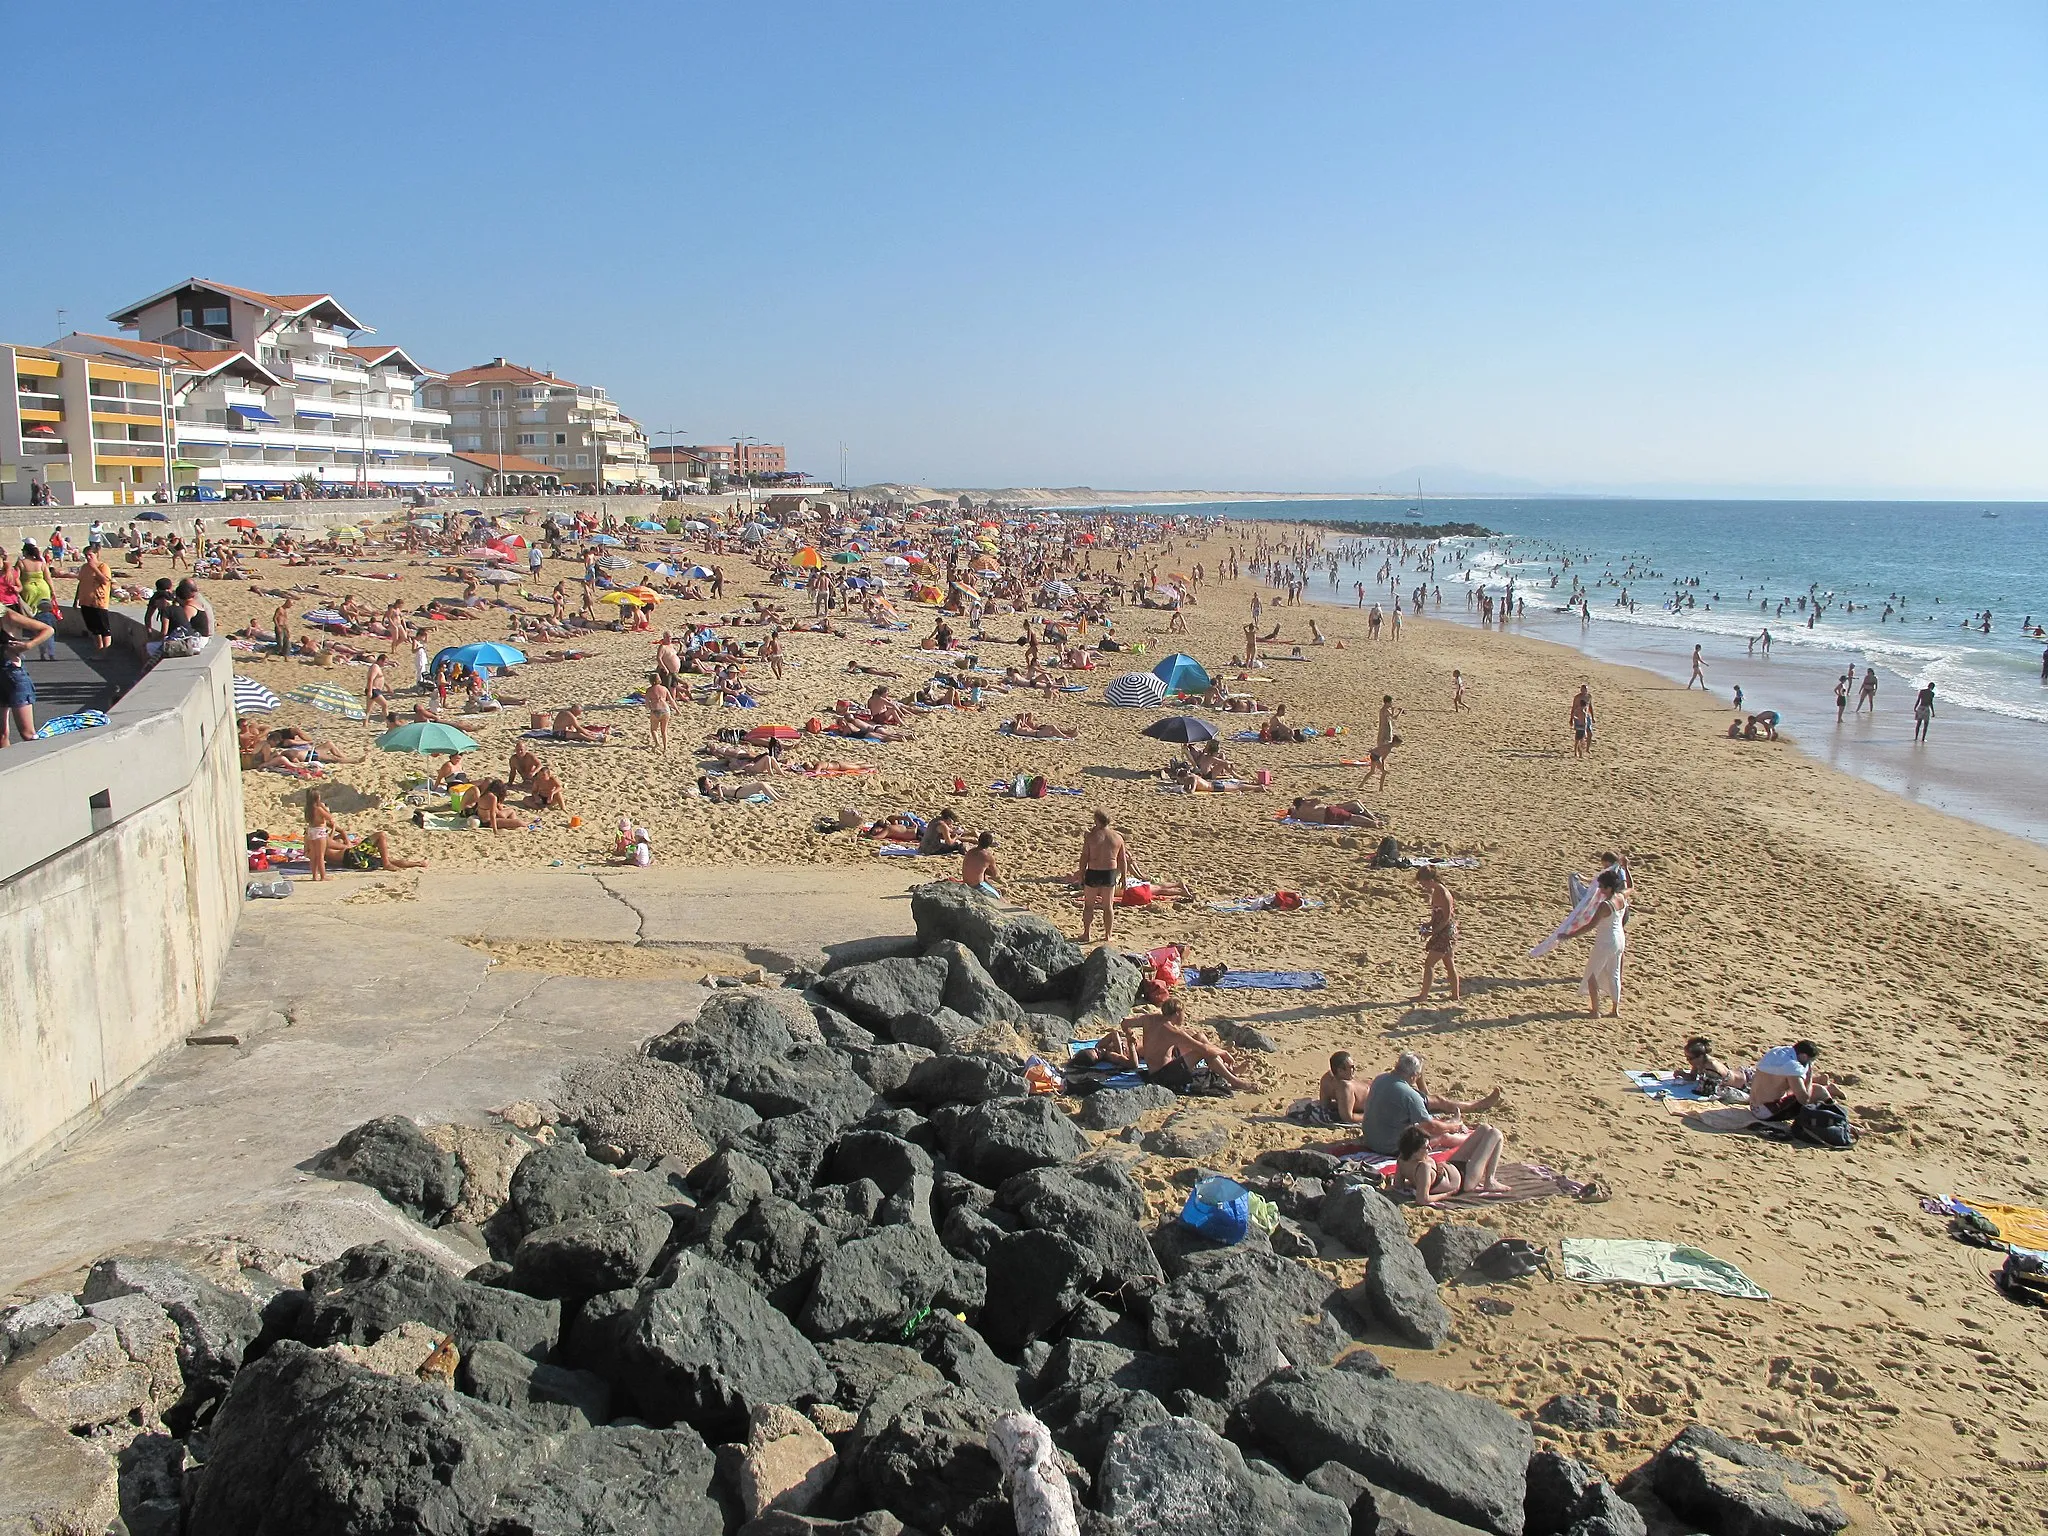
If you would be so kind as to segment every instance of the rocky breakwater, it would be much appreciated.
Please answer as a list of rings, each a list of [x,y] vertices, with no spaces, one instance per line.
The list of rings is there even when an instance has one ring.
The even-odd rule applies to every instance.
[[[1019,1052],[1123,1016],[1139,973],[1107,949],[1085,954],[1038,918],[1005,916],[956,884],[915,891],[917,942],[785,987],[724,990],[636,1058],[577,1071],[522,1136],[372,1120],[332,1150],[327,1171],[371,1185],[439,1241],[367,1243],[290,1278],[117,1256],[95,1266],[81,1294],[41,1298],[0,1315],[0,1530],[243,1536],[433,1532],[440,1536],[776,1536],[807,1531],[938,1536],[1209,1536],[1282,1532],[1430,1536],[1616,1536],[1645,1530],[1642,1507],[1713,1533],[1829,1533],[1844,1523],[1829,1484],[1768,1452],[1692,1428],[1648,1466],[1624,1498],[1585,1464],[1536,1447],[1530,1424],[1484,1399],[1396,1378],[1359,1339],[1432,1347],[1449,1332],[1432,1265],[1393,1206],[1321,1153],[1275,1154],[1251,1172],[1291,1213],[1274,1231],[1220,1247],[1184,1228],[1131,1173],[1164,1128],[1097,1143],[1055,1098],[1030,1093]],[[459,1241],[491,1255],[463,1273],[436,1261]],[[1347,1286],[1346,1250],[1368,1256],[1364,1279]]]

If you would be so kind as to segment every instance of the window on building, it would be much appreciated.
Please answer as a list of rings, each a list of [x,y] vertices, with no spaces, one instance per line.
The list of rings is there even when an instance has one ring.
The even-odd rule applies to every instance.
[[[590,468],[590,456],[587,454],[576,454],[576,468]]]
[[[557,445],[563,445],[567,443],[567,435],[564,433],[557,433],[554,440]]]
[[[179,312],[179,322],[181,326],[189,328],[195,325],[195,311],[190,307],[180,307]]]
[[[500,388],[493,388],[490,392],[490,399],[492,403],[502,403],[504,396],[504,391]]]
[[[538,446],[544,441],[544,434],[528,433],[520,433],[517,438],[518,445],[525,447]]]
[[[468,451],[480,450],[483,446],[483,440],[481,434],[456,434],[451,437],[450,441],[455,448]]]
[[[475,387],[468,387],[456,391],[453,397],[457,402],[468,403],[479,401],[479,390]]]
[[[210,306],[203,309],[202,324],[209,327],[218,326],[226,326],[229,322],[229,310],[223,306]]]

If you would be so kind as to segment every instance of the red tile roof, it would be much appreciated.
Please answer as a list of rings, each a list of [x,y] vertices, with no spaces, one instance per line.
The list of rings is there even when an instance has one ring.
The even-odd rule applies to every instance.
[[[562,473],[561,469],[519,456],[508,454],[501,458],[497,455],[466,452],[456,452],[450,456],[493,473],[558,476]]]
[[[445,376],[448,385],[465,386],[481,383],[548,384],[574,388],[573,383],[549,373],[534,370],[518,364],[495,362],[452,372]]]
[[[152,364],[163,362],[178,368],[209,374],[238,363],[276,384],[284,382],[240,349],[197,350],[141,341],[135,338],[107,336],[90,333],[75,333],[68,340],[96,343],[103,348],[115,350]]]

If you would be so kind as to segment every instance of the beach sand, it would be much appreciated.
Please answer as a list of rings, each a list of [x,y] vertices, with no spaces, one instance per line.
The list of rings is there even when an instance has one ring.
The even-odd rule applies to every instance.
[[[1136,735],[1158,712],[1107,708],[1100,692],[1117,667],[1080,675],[1088,694],[996,697],[987,710],[922,716],[915,742],[882,747],[828,743],[829,755],[875,766],[859,779],[775,781],[776,804],[721,806],[681,797],[696,770],[687,748],[718,727],[801,722],[873,683],[843,674],[848,659],[901,671],[900,698],[931,672],[910,650],[933,613],[906,605],[910,634],[784,637],[792,671],[755,712],[678,708],[666,760],[651,751],[638,707],[589,711],[618,727],[612,746],[544,747],[584,825],[545,812],[536,831],[423,834],[387,804],[424,760],[367,751],[375,729],[288,703],[276,716],[368,759],[335,771],[329,795],[352,832],[383,826],[406,856],[478,867],[604,864],[621,815],[649,828],[657,862],[794,865],[872,860],[872,844],[811,826],[849,804],[868,815],[955,806],[966,828],[997,833],[1003,891],[1077,933],[1069,873],[1090,811],[1111,813],[1148,876],[1189,880],[1204,900],[1291,889],[1322,898],[1322,910],[1223,917],[1194,904],[1118,915],[1123,948],[1183,940],[1198,960],[1325,971],[1322,992],[1188,994],[1195,1022],[1241,1018],[1275,1035],[1280,1053],[1251,1059],[1260,1090],[1214,1106],[1233,1126],[1218,1166],[1327,1137],[1279,1118],[1339,1047],[1377,1071],[1401,1048],[1423,1052],[1433,1089],[1465,1096],[1502,1083],[1508,1154],[1607,1185],[1607,1203],[1554,1200],[1482,1210],[1484,1224],[1551,1244],[1567,1234],[1692,1242],[1738,1264],[1776,1299],[1760,1302],[1539,1280],[1445,1291],[1458,1331],[1442,1351],[1380,1350],[1401,1374],[1483,1392],[1526,1412],[1556,1392],[1613,1393],[1626,1419],[1619,1429],[1553,1436],[1618,1476],[1692,1419],[1773,1445],[1842,1479],[1877,1531],[2035,1530],[2048,1523],[2048,1390],[2039,1373],[2042,1319],[1991,1287],[1992,1253],[1954,1243],[1918,1200],[1943,1192],[2048,1204],[2041,1024],[2048,1014],[2048,850],[1915,806],[1780,745],[1723,740],[1725,709],[1644,672],[1592,663],[1556,645],[1445,623],[1409,621],[1398,643],[1367,643],[1363,615],[1319,605],[1269,611],[1309,659],[1270,661],[1254,690],[1301,724],[1344,724],[1349,734],[1292,746],[1230,745],[1246,770],[1273,769],[1271,793],[1160,794],[1152,774],[1170,750]],[[1623,1068],[1675,1066],[1694,1031],[1737,1061],[1802,1035],[1820,1040],[1866,1131],[1848,1156],[1703,1131],[1624,1089]],[[1403,710],[1389,787],[1364,792],[1406,847],[1481,859],[1448,877],[1459,902],[1464,999],[1413,1009],[1424,904],[1410,876],[1366,867],[1379,832],[1301,831],[1273,824],[1291,794],[1357,794],[1380,694]],[[1590,1020],[1578,987],[1583,944],[1537,962],[1526,951],[1564,915],[1567,871],[1590,872],[1601,849],[1627,853],[1638,880],[1622,1018]],[[593,661],[522,667],[503,689],[543,704],[606,705],[642,684],[660,627],[714,607],[668,602],[648,635],[597,635]],[[1164,615],[1127,610],[1118,631],[1150,645],[1139,667],[1176,648],[1215,668],[1234,650],[1251,596],[1276,594],[1249,578],[1205,588],[1188,636],[1164,636]],[[400,571],[402,583],[362,583],[258,561],[257,585],[306,580],[374,607],[456,590],[401,555],[355,568]],[[314,680],[360,690],[363,671],[249,657],[236,670],[280,691]],[[247,774],[249,825],[297,833],[296,782]],[[501,771],[525,710],[458,721],[481,741],[477,770]],[[1572,761],[1566,707],[1582,678],[1594,689],[1601,729],[1591,759]],[[1007,740],[994,727],[1020,708],[1079,728],[1075,742]],[[267,620],[273,601],[219,580],[206,590],[225,621]],[[1025,771],[1086,793],[1040,800],[992,799],[990,782]],[[435,628],[430,647],[503,635],[503,617]],[[1166,568],[1218,563],[1221,537],[1174,549]],[[525,966],[613,965],[527,947],[505,957]],[[1452,668],[1464,670],[1472,709],[1451,712]],[[735,610],[761,584],[739,579],[721,607]],[[979,648],[999,668],[1019,653],[1000,643]],[[1162,1203],[1169,1163],[1145,1166]],[[537,594],[576,568],[551,561]],[[1015,637],[1017,619],[994,617],[989,633]],[[1307,646],[1311,614],[1333,644]],[[920,861],[936,879],[957,863]]]

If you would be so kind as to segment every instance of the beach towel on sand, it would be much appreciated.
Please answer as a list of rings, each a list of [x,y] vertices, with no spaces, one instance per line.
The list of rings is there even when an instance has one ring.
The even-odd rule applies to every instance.
[[[1310,897],[1301,897],[1291,906],[1281,906],[1272,894],[1226,900],[1214,901],[1206,904],[1210,911],[1228,914],[1239,914],[1270,910],[1320,910],[1325,904],[1321,899]]]
[[[520,733],[521,739],[537,740],[563,746],[603,746],[608,742],[558,738],[549,728],[541,730],[530,730]]]
[[[1993,1224],[1997,1229],[2000,1240],[2009,1244],[2033,1250],[2048,1249],[2048,1212],[2040,1208],[1981,1200],[1974,1197],[1964,1197],[1960,1203]]]
[[[1327,985],[1323,973],[1312,971],[1229,970],[1214,980],[1191,979],[1188,985],[1223,990],[1319,990]]]
[[[1593,1284],[1619,1284],[1692,1289],[1744,1299],[1769,1300],[1769,1294],[1748,1278],[1738,1267],[1693,1247],[1652,1240],[1565,1237],[1561,1243],[1565,1278]]]
[[[1714,1102],[1714,1095],[1702,1093],[1691,1083],[1679,1081],[1675,1074],[1644,1070],[1624,1070],[1623,1074],[1635,1090],[1649,1097],[1689,1101]]]

